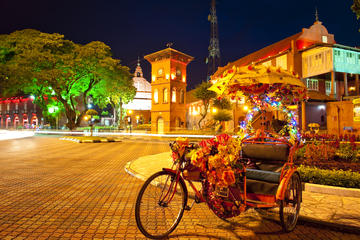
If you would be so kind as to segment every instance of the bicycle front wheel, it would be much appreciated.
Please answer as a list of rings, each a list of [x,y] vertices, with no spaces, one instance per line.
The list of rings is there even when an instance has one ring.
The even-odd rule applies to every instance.
[[[180,176],[178,183],[176,180],[176,174],[166,171],[160,171],[151,176],[144,184],[139,193],[136,201],[135,212],[136,223],[140,231],[148,238],[157,239],[163,238],[169,235],[176,227],[179,223],[181,219],[187,203],[187,189],[185,183]]]

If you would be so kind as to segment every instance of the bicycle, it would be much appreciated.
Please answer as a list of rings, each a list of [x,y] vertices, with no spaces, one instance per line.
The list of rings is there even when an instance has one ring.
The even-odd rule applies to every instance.
[[[267,209],[276,207],[280,208],[279,214],[282,227],[285,232],[290,232],[295,228],[299,214],[302,190],[300,177],[293,163],[293,157],[295,150],[300,146],[296,144],[292,145],[284,139],[277,139],[267,135],[263,134],[255,136],[249,136],[242,141],[242,153],[236,158],[235,182],[226,187],[218,186],[210,181],[204,173],[192,164],[187,154],[194,149],[199,149],[199,145],[191,144],[185,145],[181,142],[169,143],[175,159],[172,169],[165,168],[149,177],[145,182],[140,191],[136,200],[135,213],[136,222],[139,229],[146,237],[154,239],[164,238],[174,231],[183,216],[185,210],[191,210],[194,204],[205,202],[218,218],[224,219],[236,216],[250,208],[262,208]],[[188,192],[185,182],[186,180],[195,193],[195,198],[191,205],[187,206]],[[281,162],[281,169],[265,169],[274,163],[272,162]],[[201,182],[202,188],[199,192],[192,181]],[[259,185],[269,188],[264,192],[256,192]],[[251,164],[257,167],[249,168]],[[268,160],[272,161],[270,165]]]

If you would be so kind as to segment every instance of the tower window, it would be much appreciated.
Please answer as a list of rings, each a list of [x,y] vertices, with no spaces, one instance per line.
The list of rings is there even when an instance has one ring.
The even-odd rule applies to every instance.
[[[140,77],[141,76],[139,71],[138,73],[137,71],[137,77]]]
[[[170,100],[174,103],[176,103],[176,88],[173,88],[172,91],[172,100]]]
[[[158,89],[154,89],[154,103],[157,104],[158,102]]]
[[[180,103],[183,104],[184,102],[184,91],[182,88],[180,91]]]
[[[163,90],[163,103],[168,103],[168,90],[169,89],[165,88]]]
[[[176,68],[176,76],[180,78],[181,78],[181,73],[182,75],[181,70],[180,68]]]

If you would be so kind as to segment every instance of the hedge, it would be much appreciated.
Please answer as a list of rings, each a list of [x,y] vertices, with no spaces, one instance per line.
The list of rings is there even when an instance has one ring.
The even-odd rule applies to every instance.
[[[297,168],[303,182],[307,182],[317,184],[335,186],[351,188],[360,188],[360,173],[351,171],[335,170],[330,170],[320,169],[312,167],[306,166],[301,165],[301,166]]]

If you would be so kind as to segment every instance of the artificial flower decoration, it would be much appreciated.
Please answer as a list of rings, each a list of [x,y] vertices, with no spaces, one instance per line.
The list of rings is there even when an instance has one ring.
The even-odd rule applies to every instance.
[[[199,144],[200,146],[194,153],[191,158],[191,162],[194,166],[199,167],[210,183],[219,186],[223,187],[227,187],[235,183],[236,162],[239,158],[239,155],[241,151],[240,140],[232,137],[226,134],[221,134],[214,138],[206,140],[204,140]]]

